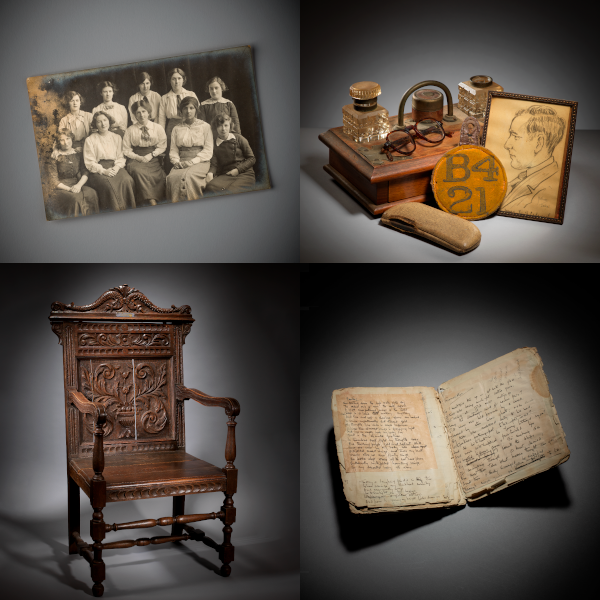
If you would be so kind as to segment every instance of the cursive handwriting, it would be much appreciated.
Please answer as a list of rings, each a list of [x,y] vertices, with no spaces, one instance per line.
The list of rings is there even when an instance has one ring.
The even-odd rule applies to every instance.
[[[490,374],[481,380],[479,386],[472,386],[468,393],[448,389],[443,399],[443,405],[456,463],[464,489],[467,492],[495,481],[537,460],[560,452],[559,441],[554,435],[549,416],[539,398],[533,391],[523,365],[517,360],[498,367]]]
[[[420,394],[393,395],[377,396],[366,394],[342,400],[339,412],[344,421],[347,441],[344,446],[347,472],[388,471],[405,471],[437,468],[423,401]]]

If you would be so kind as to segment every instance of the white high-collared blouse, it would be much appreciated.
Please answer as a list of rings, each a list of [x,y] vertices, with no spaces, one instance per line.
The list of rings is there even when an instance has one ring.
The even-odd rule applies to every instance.
[[[148,121],[147,127],[148,129],[149,140],[142,139],[142,125],[137,123],[129,127],[126,132],[123,139],[123,155],[132,159],[135,155],[132,147],[136,146],[143,147],[147,147],[156,145],[156,149],[152,153],[153,156],[158,156],[166,151],[167,143],[167,138],[163,127],[156,123]]]
[[[158,122],[164,129],[167,119],[171,119],[179,116],[178,113],[178,102],[177,95],[172,90],[162,96],[159,107]],[[197,99],[196,93],[183,89],[179,94],[181,100],[186,97],[191,96]]]
[[[127,119],[128,121],[127,111],[126,107],[122,105],[115,102],[112,102],[107,105],[103,103],[96,107],[92,111],[92,115],[99,111],[104,112],[109,115],[113,118],[115,122],[114,126],[119,127],[123,129],[127,129]],[[109,106],[112,108],[105,108]]]
[[[213,137],[211,127],[204,121],[197,119],[190,126],[185,123],[175,126],[171,135],[170,159],[173,164],[180,162],[179,147],[203,146],[203,149],[190,162],[197,164],[211,159],[213,152]]]
[[[146,97],[151,107],[151,112],[150,117],[153,121],[157,122],[159,108],[161,97],[157,92],[151,90],[146,94],[142,94],[138,92],[131,96],[129,100],[128,107],[129,112],[133,124],[137,124],[137,119],[132,110],[132,105],[136,102],[143,100],[144,96]]]
[[[69,129],[74,135],[76,141],[80,141],[89,135],[92,117],[92,113],[80,111],[79,115],[68,114],[60,120],[59,127],[59,131],[62,129]]]
[[[122,139],[119,135],[109,131],[104,136],[94,132],[86,139],[83,151],[83,156],[86,168],[91,172],[96,173],[101,173],[104,168],[99,163],[100,160],[114,160],[117,167],[123,168],[126,163],[122,148]]]

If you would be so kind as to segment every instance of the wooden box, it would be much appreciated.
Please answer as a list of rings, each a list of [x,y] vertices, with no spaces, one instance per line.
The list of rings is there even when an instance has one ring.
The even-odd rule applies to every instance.
[[[452,137],[446,137],[439,145],[432,145],[424,141],[416,140],[417,149],[411,156],[395,156],[392,163],[380,151],[385,140],[357,143],[349,136],[343,133],[343,127],[333,128],[319,135],[319,139],[329,148],[329,163],[323,167],[331,176],[372,214],[378,216],[393,206],[407,202],[423,202],[433,197],[430,181],[433,169],[441,156],[459,144],[461,123],[468,116],[454,104],[453,113],[458,119],[454,122],[443,122],[446,133],[452,133]],[[406,125],[413,123],[411,113],[406,113],[404,119]],[[391,128],[397,123],[397,115],[389,118]],[[446,105],[443,114],[447,113]]]

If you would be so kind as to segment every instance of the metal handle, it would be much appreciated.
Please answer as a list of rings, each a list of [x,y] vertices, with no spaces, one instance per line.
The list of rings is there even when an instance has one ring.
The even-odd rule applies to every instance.
[[[442,116],[444,121],[455,121],[458,119],[453,114],[453,108],[452,97],[450,91],[443,83],[433,80],[427,80],[417,84],[408,89],[403,96],[399,106],[398,117],[398,126],[404,126],[404,108],[407,98],[417,90],[428,85],[432,85],[440,88],[445,91],[448,109],[447,115]]]

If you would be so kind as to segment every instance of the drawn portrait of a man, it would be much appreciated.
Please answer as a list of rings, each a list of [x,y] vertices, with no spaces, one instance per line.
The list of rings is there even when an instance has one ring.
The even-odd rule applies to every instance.
[[[510,166],[519,172],[509,183],[507,193],[499,210],[510,212],[532,214],[542,217],[555,218],[561,177],[561,169],[554,156],[554,151],[565,136],[566,124],[553,107],[548,105],[532,105],[516,112],[510,124],[504,147],[510,158]]]

